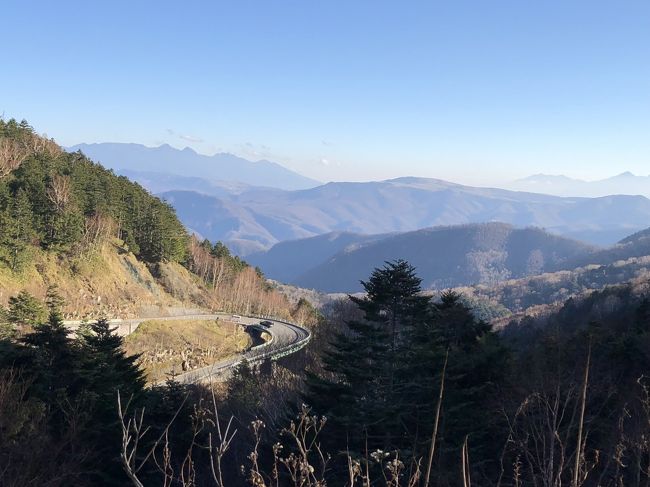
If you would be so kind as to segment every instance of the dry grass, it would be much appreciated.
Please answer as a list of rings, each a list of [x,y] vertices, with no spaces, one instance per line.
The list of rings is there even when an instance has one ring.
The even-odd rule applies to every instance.
[[[44,298],[48,285],[57,284],[60,292],[65,301],[64,316],[69,319],[95,318],[102,315],[112,318],[130,318],[142,316],[166,316],[165,309],[191,306],[202,307],[203,300],[191,300],[192,296],[170,294],[151,273],[145,264],[139,262],[133,254],[121,251],[118,240],[106,243],[91,255],[69,259],[59,258],[52,254],[35,249],[31,263],[18,274],[14,274],[5,265],[0,265],[0,305],[5,305],[10,297],[17,294],[22,290],[26,290],[38,298]],[[197,287],[191,275],[177,264],[167,263],[168,273],[177,272],[179,285],[188,288]]]
[[[225,321],[190,320],[177,320],[171,321],[154,320],[141,323],[136,331],[125,338],[125,349],[129,354],[138,353],[142,354],[141,362],[149,382],[164,380],[170,374],[178,374],[183,372],[183,363],[188,370],[209,365],[235,355],[250,346],[250,339],[241,326]]]

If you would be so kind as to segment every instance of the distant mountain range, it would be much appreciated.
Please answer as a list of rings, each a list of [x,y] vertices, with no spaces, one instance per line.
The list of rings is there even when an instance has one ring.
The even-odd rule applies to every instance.
[[[587,181],[571,178],[561,175],[552,175],[540,174],[521,179],[509,184],[505,185],[507,189],[548,194],[560,196],[571,196],[598,197],[621,194],[630,195],[642,195],[650,198],[650,176],[637,176],[628,171],[613,177],[594,181]]]
[[[650,200],[640,195],[650,195],[650,178],[626,173],[600,181],[588,182],[561,176],[536,175],[512,183],[508,189],[480,188],[460,185],[436,179],[406,178],[372,182],[320,184],[270,161],[252,162],[229,154],[201,155],[190,149],[178,150],[167,145],[151,148],[136,144],[80,144],[67,150],[81,151],[171,202],[187,229],[205,238],[223,241],[237,254],[263,269],[268,276],[280,281],[321,289],[344,291],[358,289],[355,279],[366,274],[378,261],[411,255],[418,260],[415,244],[437,252],[456,265],[455,271],[428,262],[427,286],[464,285],[527,275],[531,268],[522,267],[524,259],[542,259],[540,271],[557,269],[559,265],[580,265],[646,251],[646,239],[638,239],[596,252],[585,245],[528,229],[522,235],[534,236],[541,243],[532,249],[523,242],[519,250],[513,246],[522,228],[537,227],[554,234],[600,246],[610,246],[625,237],[647,228],[650,221]],[[454,238],[458,234],[469,238],[473,231],[493,237],[505,234],[512,242],[477,250]],[[520,250],[527,255],[514,262],[512,255]],[[556,253],[544,253],[554,245],[559,245]],[[463,252],[455,255],[448,242]],[[498,222],[487,226],[474,225]]]
[[[304,189],[317,186],[321,183],[298,174],[274,162],[263,160],[253,162],[227,153],[221,153],[210,156],[200,154],[187,147],[181,151],[166,144],[158,147],[149,147],[139,144],[115,143],[96,143],[94,144],[79,144],[66,149],[71,152],[80,150],[89,157],[118,172],[125,171],[147,174],[150,179],[159,178],[161,173],[177,176],[203,178],[209,184],[218,181],[233,181],[249,185],[279,188],[289,190]],[[177,187],[168,189],[184,189]]]
[[[257,250],[264,250],[280,242],[312,237],[332,232],[349,232],[367,235],[412,231],[435,226],[491,222],[503,222],[519,227],[536,226],[557,234],[599,245],[610,245],[624,237],[647,227],[650,220],[650,200],[640,196],[610,196],[598,198],[565,198],[540,194],[464,186],[434,179],[400,178],[386,181],[361,183],[330,183],[310,189],[295,191],[253,188],[217,197],[191,191],[167,191],[161,195],[176,207],[180,219],[196,233],[206,238],[224,241],[242,256]]]
[[[289,283],[302,287],[327,292],[357,292],[363,290],[358,278],[371,274],[372,270],[383,262],[400,258],[407,260],[416,267],[425,287],[438,289],[479,284],[494,284],[508,279],[534,275],[559,267],[562,263],[594,252],[594,247],[569,239],[550,234],[538,228],[518,229],[502,223],[487,223],[433,228],[370,239],[352,235],[333,235],[279,244],[265,255],[255,254],[249,257],[250,262],[261,266],[269,277],[278,279],[292,275]],[[334,251],[335,245],[326,246],[325,242],[350,243],[341,250],[318,265],[307,267],[326,255],[323,249]],[[304,265],[302,273],[298,273],[293,256],[303,256],[299,265]],[[265,267],[265,263],[271,259],[274,265]],[[305,256],[314,256],[312,260]]]
[[[129,169],[118,169],[114,171],[120,175],[124,176],[148,189],[151,193],[156,194],[176,190],[197,192],[203,194],[219,197],[227,197],[247,191],[257,187],[251,185],[235,181],[210,180],[205,178],[193,176],[185,176],[161,172],[149,171],[137,171]]]

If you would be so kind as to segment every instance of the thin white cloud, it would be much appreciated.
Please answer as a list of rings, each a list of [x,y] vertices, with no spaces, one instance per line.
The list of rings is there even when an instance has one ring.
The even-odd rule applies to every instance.
[[[180,138],[186,141],[194,143],[201,143],[205,141],[201,138],[195,136],[189,135],[179,135],[179,139]]]
[[[185,135],[178,133],[174,130],[170,128],[166,128],[166,133],[170,136],[181,139],[187,142],[196,143],[203,143],[205,140],[197,136],[189,135]]]
[[[334,161],[330,159],[325,157],[320,157],[322,158],[318,159],[318,164],[325,167],[341,167],[341,165],[340,161]]]

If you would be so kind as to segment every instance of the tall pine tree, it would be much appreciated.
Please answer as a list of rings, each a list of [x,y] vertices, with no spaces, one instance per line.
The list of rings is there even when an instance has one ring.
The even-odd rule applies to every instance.
[[[367,282],[362,282],[367,295],[361,298],[349,297],[364,313],[364,320],[348,322],[348,330],[335,336],[330,349],[324,357],[325,370],[329,372],[329,377],[308,376],[308,390],[307,399],[321,413],[328,417],[330,434],[353,450],[361,453],[365,447],[388,449],[406,446],[411,440],[407,438],[404,426],[404,416],[409,414],[409,407],[404,401],[406,357],[410,341],[408,337],[417,326],[428,319],[430,298],[421,294],[421,280],[416,276],[414,267],[402,260],[389,262],[374,271]]]

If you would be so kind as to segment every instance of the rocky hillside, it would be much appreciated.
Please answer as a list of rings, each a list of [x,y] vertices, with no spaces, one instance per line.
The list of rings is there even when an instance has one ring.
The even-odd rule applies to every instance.
[[[65,313],[69,317],[84,317],[105,314],[110,317],[153,316],[168,313],[179,313],[188,308],[206,308],[230,310],[245,313],[269,313],[288,316],[290,305],[283,295],[271,288],[255,270],[229,253],[227,248],[191,238],[171,207],[136,184],[96,164],[80,153],[66,153],[55,143],[40,136],[25,122],[0,121],[0,305],[6,304],[9,298],[23,289],[42,299],[49,285],[56,284],[66,303]]]

